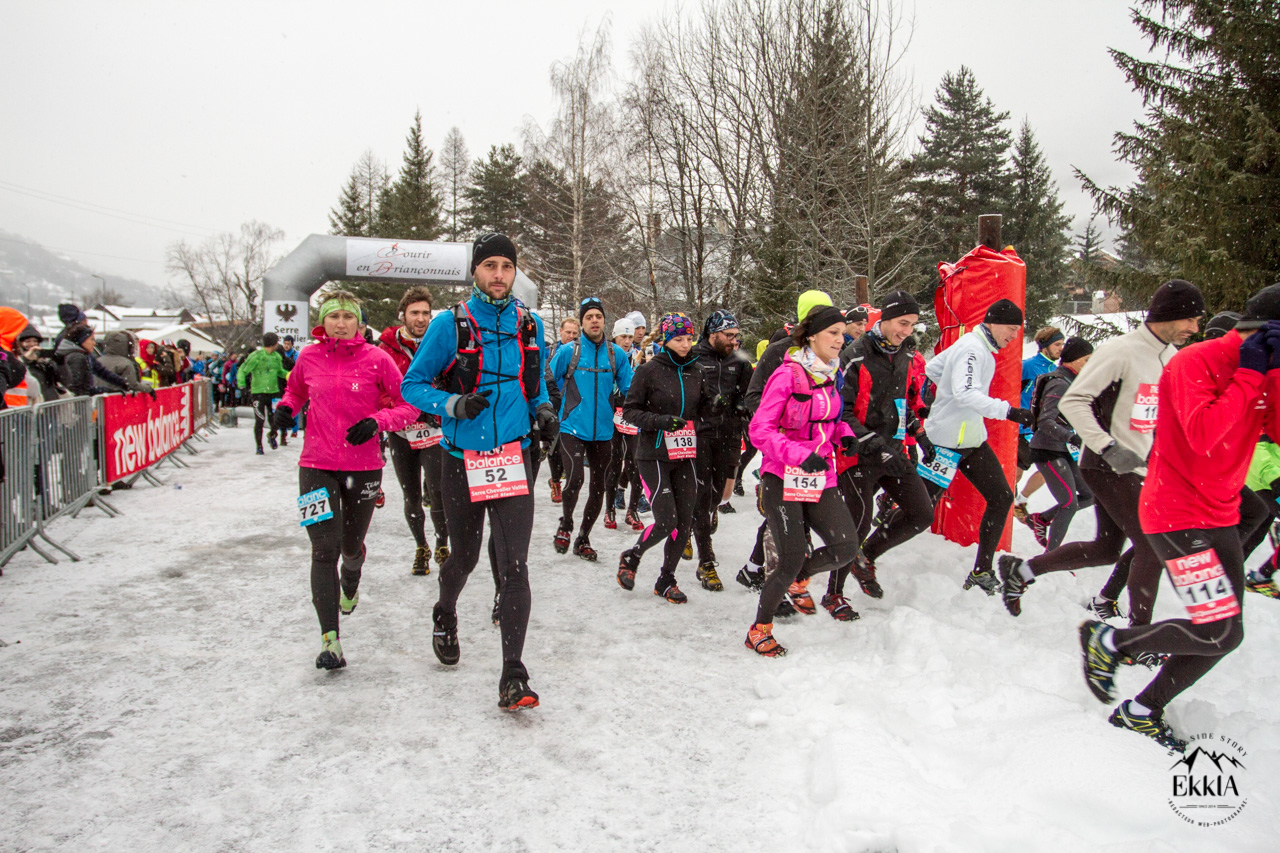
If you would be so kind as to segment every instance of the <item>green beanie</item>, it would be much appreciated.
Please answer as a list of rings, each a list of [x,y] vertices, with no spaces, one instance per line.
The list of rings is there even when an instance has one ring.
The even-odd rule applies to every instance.
[[[812,309],[819,306],[834,306],[831,297],[826,293],[819,290],[808,290],[799,295],[797,306],[796,321],[803,321]]]
[[[325,317],[332,312],[340,310],[344,310],[356,315],[357,318],[361,317],[361,311],[359,305],[353,300],[340,297],[331,297],[322,302],[319,311],[319,316],[318,321],[322,323]]]

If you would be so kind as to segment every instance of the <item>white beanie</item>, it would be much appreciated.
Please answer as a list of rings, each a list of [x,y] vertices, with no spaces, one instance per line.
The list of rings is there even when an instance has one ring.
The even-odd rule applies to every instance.
[[[614,324],[611,337],[615,338],[624,335],[634,335],[635,329],[635,325],[629,317],[619,318]]]
[[[625,316],[625,319],[630,320],[633,325],[633,334],[634,332],[634,328],[641,327],[648,328],[644,317],[642,313],[638,311],[632,311]]]

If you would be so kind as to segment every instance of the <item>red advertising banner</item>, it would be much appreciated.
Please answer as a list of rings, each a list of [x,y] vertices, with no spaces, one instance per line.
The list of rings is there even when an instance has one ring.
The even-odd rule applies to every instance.
[[[192,397],[196,392],[192,383],[158,389],[154,402],[149,395],[139,394],[131,397],[108,395],[101,398],[102,414],[100,423],[102,432],[101,448],[106,483],[111,483],[140,471],[171,453],[192,435]]]

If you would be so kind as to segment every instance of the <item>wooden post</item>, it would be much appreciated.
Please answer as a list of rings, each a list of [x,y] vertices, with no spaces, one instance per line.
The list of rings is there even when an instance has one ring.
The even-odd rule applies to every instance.
[[[863,305],[869,305],[870,301],[868,277],[864,275],[856,275],[854,279],[856,299],[858,304]]]
[[[978,236],[979,244],[998,252],[1003,248],[1001,242],[1002,214],[983,214],[978,217]]]

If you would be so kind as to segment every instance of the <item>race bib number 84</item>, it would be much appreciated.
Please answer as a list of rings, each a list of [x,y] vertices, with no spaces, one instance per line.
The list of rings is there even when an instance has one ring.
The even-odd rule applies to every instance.
[[[1203,552],[1165,561],[1171,580],[1193,623],[1200,624],[1215,622],[1239,614],[1241,610],[1234,592],[1215,550],[1211,548]]]
[[[923,462],[918,463],[917,471],[921,477],[943,488],[948,488],[955,477],[960,463],[960,453],[947,448],[935,447],[935,457],[927,467]]]

